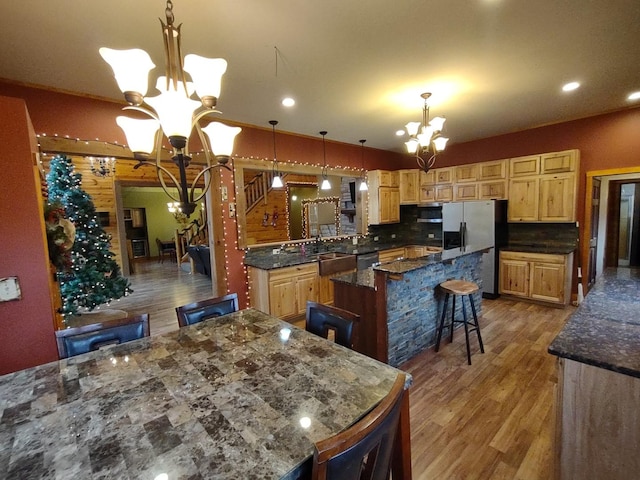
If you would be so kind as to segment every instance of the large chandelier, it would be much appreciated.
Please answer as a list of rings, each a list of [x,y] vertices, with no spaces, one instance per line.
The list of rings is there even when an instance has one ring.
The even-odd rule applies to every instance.
[[[442,136],[442,131],[444,123],[446,119],[443,117],[435,117],[429,121],[429,111],[428,100],[432,94],[427,92],[420,95],[424,99],[423,116],[423,122],[408,122],[405,127],[410,137],[409,141],[405,142],[408,153],[415,155],[418,166],[427,173],[435,163],[436,155],[445,149],[448,138]]]
[[[116,122],[124,130],[129,147],[139,162],[134,168],[146,164],[155,165],[158,178],[166,194],[179,204],[182,213],[188,216],[195,210],[197,202],[204,196],[210,185],[211,177],[206,175],[204,188],[196,194],[197,184],[207,172],[216,167],[229,168],[227,164],[232,153],[235,136],[242,130],[238,127],[230,127],[218,122],[212,122],[203,128],[199,122],[204,117],[220,112],[215,109],[221,86],[221,79],[227,68],[227,62],[222,58],[211,59],[192,54],[182,57],[180,25],[174,28],[173,3],[168,0],[165,8],[166,24],[161,19],[165,55],[166,75],[158,77],[156,87],[160,94],[153,97],[146,97],[149,71],[155,67],[149,55],[141,49],[115,50],[102,47],[99,51],[104,60],[111,65],[118,85],[129,105],[123,109],[144,112],[151,119],[135,119],[123,116],[117,117]],[[188,149],[188,140],[195,128],[197,132],[206,157],[206,167],[199,172],[191,184],[187,180],[186,170],[191,160]],[[161,164],[162,136],[157,133],[160,127],[174,149],[172,159],[179,169],[179,179]],[[165,175],[178,191],[178,196],[168,189]],[[151,155],[155,150],[155,160],[150,160]],[[190,76],[191,81],[187,81],[185,70]],[[199,101],[190,98],[195,95]]]

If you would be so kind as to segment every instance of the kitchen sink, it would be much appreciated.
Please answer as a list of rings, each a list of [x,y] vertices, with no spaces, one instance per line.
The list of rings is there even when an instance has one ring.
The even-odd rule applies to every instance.
[[[331,275],[337,273],[356,269],[357,261],[357,256],[355,255],[336,252],[329,252],[327,253],[318,254],[319,274],[322,276]]]

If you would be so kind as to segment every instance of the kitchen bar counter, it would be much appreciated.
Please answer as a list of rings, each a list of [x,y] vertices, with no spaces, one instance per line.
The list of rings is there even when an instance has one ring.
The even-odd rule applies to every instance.
[[[640,269],[619,268],[606,270],[589,292],[584,301],[570,318],[564,328],[553,341],[548,349],[550,354],[640,378]]]
[[[335,434],[361,418],[388,393],[399,371],[255,310],[250,309],[192,325],[164,335],[155,336],[6,375],[0,377],[0,470],[5,478],[17,479],[66,478],[89,479],[153,479],[165,472],[169,479],[290,479],[309,476],[313,442]],[[410,478],[410,445],[407,431],[401,428],[400,436],[406,443],[404,462],[394,464],[400,478]],[[408,426],[408,392],[403,401],[403,418]],[[289,328],[289,338],[281,337],[282,328]],[[300,423],[305,417],[311,425],[307,429]]]

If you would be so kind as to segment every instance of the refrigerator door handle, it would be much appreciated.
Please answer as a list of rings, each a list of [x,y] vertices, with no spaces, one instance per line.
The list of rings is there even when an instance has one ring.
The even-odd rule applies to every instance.
[[[467,235],[466,222],[461,222],[461,249],[463,250],[467,245]]]

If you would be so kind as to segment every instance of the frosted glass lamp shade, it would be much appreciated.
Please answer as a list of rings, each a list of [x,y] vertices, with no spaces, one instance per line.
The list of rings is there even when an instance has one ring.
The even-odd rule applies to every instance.
[[[430,126],[425,126],[427,127],[423,127],[422,133],[417,135],[418,143],[419,141],[420,146],[424,147],[428,146],[434,133],[434,129]]]
[[[324,177],[321,184],[321,190],[330,190],[331,188],[330,182],[329,182],[328,178]]]
[[[194,111],[200,107],[200,102],[187,98],[183,92],[177,92],[171,89],[155,97],[150,97],[145,99],[148,104],[153,107],[159,119],[164,134],[168,137],[178,137],[189,138],[193,125],[192,123]]]
[[[281,178],[279,174],[276,174],[273,178],[271,187],[274,188],[281,188],[283,187],[283,183]]]
[[[406,142],[405,143],[406,149],[407,147],[407,152],[411,154],[415,154],[418,148],[419,144],[418,140],[413,139]]]
[[[231,127],[218,122],[212,122],[202,129],[207,135],[210,141],[211,149],[215,156],[231,156],[233,150],[235,138],[242,130],[240,127]]]
[[[359,190],[360,191],[368,191],[368,187],[365,179],[363,178],[360,183]]]
[[[155,67],[149,55],[145,51],[140,49],[118,50],[102,47],[99,52],[103,59],[112,67],[118,86],[123,93],[128,92],[135,92],[142,96],[146,95],[148,87],[148,79],[149,71]]]
[[[154,119],[135,119],[123,116],[117,116],[116,122],[124,132],[128,145],[131,151],[135,153],[140,153],[151,154],[154,149],[156,136],[157,131],[159,127],[159,122]]]
[[[436,152],[441,152],[445,150],[446,144],[447,143],[449,139],[445,137],[437,137],[437,138],[433,140],[434,146]]]
[[[413,137],[414,135],[415,137],[421,124],[420,122],[410,122],[405,125],[408,134]]]
[[[434,117],[429,123],[429,124],[433,129],[436,132],[442,131],[444,123],[445,123],[446,119],[443,117]]]
[[[162,93],[169,91],[175,91],[184,96],[185,89],[184,85],[182,81],[176,81],[176,89],[171,82],[167,86],[167,76],[159,76],[156,82],[156,89]],[[186,82],[186,96],[191,97],[195,91],[194,86],[192,82]]]
[[[220,93],[222,76],[226,72],[227,66],[226,60],[220,58],[210,59],[193,54],[185,55],[184,62],[184,70],[190,74],[198,96],[202,98],[207,97],[219,97]]]

